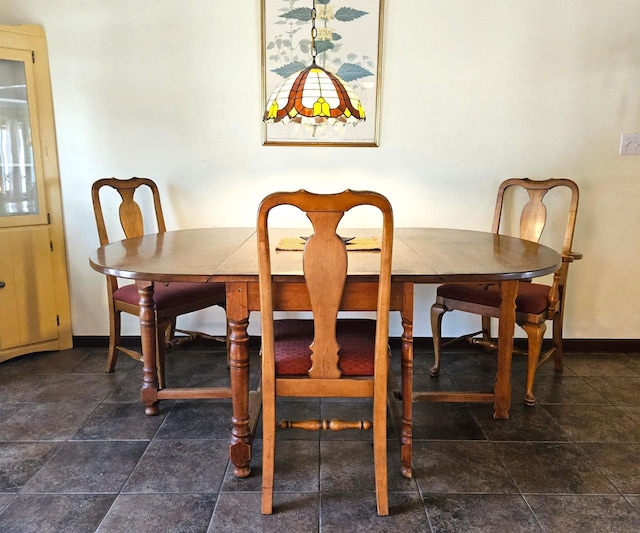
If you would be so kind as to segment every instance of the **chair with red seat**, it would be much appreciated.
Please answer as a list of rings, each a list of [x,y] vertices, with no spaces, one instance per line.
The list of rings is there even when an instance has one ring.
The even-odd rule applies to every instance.
[[[225,307],[226,290],[224,283],[197,283],[173,282],[168,284],[156,283],[154,289],[155,312],[157,324],[156,340],[158,376],[160,387],[164,389],[164,357],[167,348],[185,340],[191,340],[199,336],[220,339],[203,333],[176,329],[176,320],[178,316],[214,306]],[[100,245],[104,246],[110,242],[101,201],[101,192],[102,188],[112,189],[118,193],[119,209],[119,223],[126,238],[139,237],[150,231],[165,232],[166,228],[158,188],[151,179],[134,177],[129,179],[106,178],[96,181],[92,186],[92,199]],[[118,352],[122,352],[137,360],[142,361],[142,353],[121,344],[121,312],[139,316],[140,312],[138,291],[135,284],[119,285],[118,278],[106,275],[109,304],[110,330],[109,347],[106,372],[114,372]],[[153,204],[154,220],[151,224],[143,216],[141,204],[146,206],[143,199]],[[181,333],[184,337],[176,338],[175,332]]]
[[[375,480],[378,515],[388,515],[386,438],[387,434],[386,404],[389,355],[388,341],[393,224],[391,207],[387,199],[377,193],[348,190],[338,194],[320,195],[302,191],[271,194],[260,205],[257,224],[262,346],[263,456],[262,514],[271,514],[273,507],[273,488],[275,468],[276,397],[344,397],[373,398],[372,420],[353,421],[329,420],[280,421],[276,427],[312,430],[373,429]],[[337,233],[338,225],[345,212],[362,205],[372,206],[382,213],[381,251],[371,252],[347,252],[348,245]],[[296,207],[307,215],[313,226],[313,231],[302,252],[275,252],[269,238],[268,217],[273,208],[284,205]],[[279,253],[300,254],[300,272],[291,276],[292,280],[273,282],[271,265]],[[371,280],[357,284],[357,290],[347,281],[350,253],[359,254],[357,263],[371,272]],[[274,310],[312,311],[313,319],[274,318]],[[339,312],[344,309],[351,311],[369,310],[377,313],[377,319],[339,317]]]
[[[575,182],[568,179],[531,180],[526,178],[514,178],[504,181],[499,187],[493,222],[492,233],[505,233],[507,214],[520,213],[518,237],[539,243],[546,227],[554,225],[548,224],[546,203],[556,205],[565,204],[563,223],[555,225],[559,246],[561,242],[562,266],[555,273],[551,284],[537,283],[526,281],[519,282],[516,303],[516,323],[524,329],[528,337],[525,405],[535,405],[533,390],[536,369],[553,355],[557,372],[563,370],[563,320],[568,269],[571,262],[583,256],[572,251],[572,247],[579,197],[579,189]],[[489,349],[496,349],[497,345],[491,337],[491,318],[499,317],[500,299],[500,289],[498,284],[447,283],[438,287],[436,300],[431,309],[431,321],[435,358],[431,373],[434,377],[439,375],[441,360],[441,348],[453,342],[464,339]],[[456,310],[482,315],[482,330],[462,336],[445,343],[441,343],[441,327],[444,313]],[[553,333],[549,349],[542,353],[543,341],[548,319],[553,321]],[[524,205],[521,211],[514,208],[519,197],[523,200],[519,203]],[[554,195],[563,197],[550,199]]]

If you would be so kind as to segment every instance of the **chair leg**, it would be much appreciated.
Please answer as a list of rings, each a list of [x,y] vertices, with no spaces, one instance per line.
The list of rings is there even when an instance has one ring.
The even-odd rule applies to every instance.
[[[435,377],[439,375],[441,360],[441,327],[443,315],[448,311],[441,303],[437,301],[432,305],[430,314],[431,320],[431,325],[434,349],[434,365],[431,367],[430,372],[431,376]]]
[[[157,323],[156,338],[156,362],[159,388],[161,389],[166,388],[165,373],[165,360],[167,345],[167,340],[173,329],[175,323],[171,321]]]
[[[121,329],[121,312],[111,308],[110,311],[110,331],[108,355],[106,366],[106,372],[110,373],[114,372],[118,353],[117,347],[120,343]]]
[[[557,372],[563,372],[563,320],[562,311],[553,319],[553,341],[555,349],[554,354],[554,367]]]
[[[165,331],[165,342],[166,344],[170,344],[173,340],[175,336],[176,326],[176,318],[173,318]]]
[[[227,363],[228,367],[232,366],[231,365],[230,350],[231,343],[230,342],[231,334],[231,330],[230,325],[228,320],[226,320],[226,336],[225,341],[226,345]]]
[[[265,399],[263,389],[263,454],[262,477],[262,499],[261,510],[262,514],[269,515],[273,513],[273,494],[275,463],[275,440],[276,436],[275,403],[275,398]]]
[[[373,428],[374,463],[377,507],[378,516],[389,516],[388,488],[387,445],[386,406],[386,394],[374,399]]]
[[[528,338],[528,357],[527,374],[525,396],[524,403],[529,406],[535,405],[535,398],[533,392],[534,381],[542,346],[543,337],[546,330],[546,323],[537,324],[526,323],[521,326],[527,334]]]
[[[482,327],[482,337],[484,342],[488,345],[492,342],[491,329],[491,317],[483,315],[481,319]],[[489,352],[490,348],[484,348]]]

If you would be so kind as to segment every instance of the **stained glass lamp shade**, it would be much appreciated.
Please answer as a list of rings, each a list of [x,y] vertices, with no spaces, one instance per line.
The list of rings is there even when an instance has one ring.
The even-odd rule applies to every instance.
[[[314,61],[310,66],[289,76],[284,82],[275,89],[268,101],[264,115],[264,121],[269,123],[288,122],[316,125],[326,122],[333,123],[357,124],[365,119],[365,113],[359,98],[348,84],[334,74],[320,67]]]

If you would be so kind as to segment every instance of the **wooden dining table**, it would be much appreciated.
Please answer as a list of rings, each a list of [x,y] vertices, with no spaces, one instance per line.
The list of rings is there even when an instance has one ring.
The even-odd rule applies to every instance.
[[[160,400],[232,397],[232,406],[230,455],[236,477],[246,477],[250,474],[251,441],[260,410],[260,390],[249,391],[249,337],[247,330],[251,311],[259,311],[257,246],[255,228],[203,228],[173,231],[117,241],[101,247],[89,255],[90,266],[98,272],[132,280],[137,284],[140,301],[140,326],[143,357],[142,398],[147,416],[158,414]],[[400,313],[402,326],[401,345],[401,385],[396,396],[402,399],[399,425],[402,471],[405,476],[411,477],[412,430],[411,426],[413,401],[493,401],[495,418],[508,419],[511,399],[511,362],[515,321],[515,302],[519,281],[548,275],[561,266],[561,255],[548,247],[517,238],[469,230],[437,228],[396,228],[394,232],[391,311]],[[421,392],[413,390],[414,284],[434,284],[463,281],[491,282],[500,284],[502,300],[499,320],[497,376],[494,389],[488,392],[464,393]],[[230,388],[159,388],[156,364],[155,323],[153,293],[154,283],[177,282],[222,282],[226,284],[226,309],[229,337]],[[303,283],[298,251],[281,251],[273,254],[274,283]],[[378,262],[375,250],[349,253],[348,284],[375,280]],[[281,238],[304,235],[305,229],[272,229],[270,240],[275,247]],[[376,235],[377,231],[364,228],[349,230],[349,235],[367,237]]]

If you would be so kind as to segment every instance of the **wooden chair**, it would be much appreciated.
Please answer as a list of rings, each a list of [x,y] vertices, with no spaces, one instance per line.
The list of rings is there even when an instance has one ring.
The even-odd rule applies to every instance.
[[[154,289],[154,296],[157,325],[156,335],[158,376],[160,388],[164,388],[164,356],[167,348],[200,336],[225,341],[222,339],[198,332],[176,329],[176,320],[178,316],[213,306],[225,306],[226,289],[224,283],[195,283],[173,282],[168,284],[156,283]],[[100,191],[104,186],[113,189],[119,193],[120,202],[119,211],[119,221],[126,238],[137,237],[149,232],[149,223],[145,226],[142,209],[135,199],[144,194],[145,187],[152,194],[146,198],[152,200],[155,213],[154,230],[162,234],[166,229],[158,188],[151,179],[134,177],[130,179],[119,179],[113,178],[97,180],[92,186],[92,198],[95,217],[101,247],[110,242],[103,213]],[[106,275],[109,304],[110,330],[109,347],[106,372],[114,372],[118,352],[122,352],[137,360],[142,361],[142,353],[121,345],[121,312],[139,316],[140,312],[138,291],[135,284],[119,285],[118,278]],[[176,332],[183,333],[184,339],[175,337]]]
[[[386,406],[389,357],[388,337],[390,301],[390,285],[393,230],[392,209],[385,197],[373,192],[347,190],[338,194],[320,195],[301,190],[296,192],[278,193],[267,196],[259,207],[257,224],[262,343],[263,454],[262,514],[272,514],[276,428],[276,397],[373,397],[372,421],[313,420],[280,422],[277,427],[313,430],[373,429],[373,437],[377,510],[379,515],[388,515],[386,438],[387,434]],[[307,241],[303,252],[277,252],[300,253],[303,273],[290,283],[272,282],[271,268],[273,248],[269,241],[268,216],[272,209],[282,205],[294,206],[306,213],[313,226],[313,234]],[[382,212],[382,228],[381,251],[369,260],[374,264],[371,282],[347,284],[348,260],[347,246],[337,233],[337,227],[345,212],[359,205],[373,206]],[[288,319],[274,320],[274,310],[312,310],[313,319]],[[338,318],[339,310],[354,310],[367,309],[377,311],[377,320]],[[373,252],[351,252],[371,256]]]
[[[514,348],[514,352],[526,353],[528,357],[525,404],[531,406],[535,404],[533,386],[537,367],[553,355],[557,372],[563,370],[563,322],[564,304],[569,264],[575,260],[582,258],[582,254],[571,251],[579,198],[578,186],[570,179],[551,179],[536,181],[528,179],[513,178],[505,181],[499,187],[494,215],[492,231],[497,234],[504,230],[507,206],[504,199],[507,191],[513,195],[518,188],[524,189],[529,197],[520,214],[519,237],[530,241],[539,242],[547,223],[547,208],[544,201],[548,192],[554,189],[558,192],[564,189],[569,191],[566,225],[558,229],[563,231],[561,254],[563,266],[554,274],[552,285],[523,281],[519,283],[516,305],[516,323],[524,329],[528,338],[528,348],[526,352]],[[489,349],[498,348],[491,336],[491,318],[499,316],[500,292],[498,284],[459,283],[438,286],[436,303],[431,307],[431,322],[435,356],[435,362],[431,370],[432,377],[439,375],[441,359],[441,348],[453,342],[464,339]],[[456,310],[482,315],[482,327],[481,331],[462,336],[445,343],[441,343],[441,324],[444,313]],[[550,348],[541,354],[547,319],[553,321],[553,335]]]

